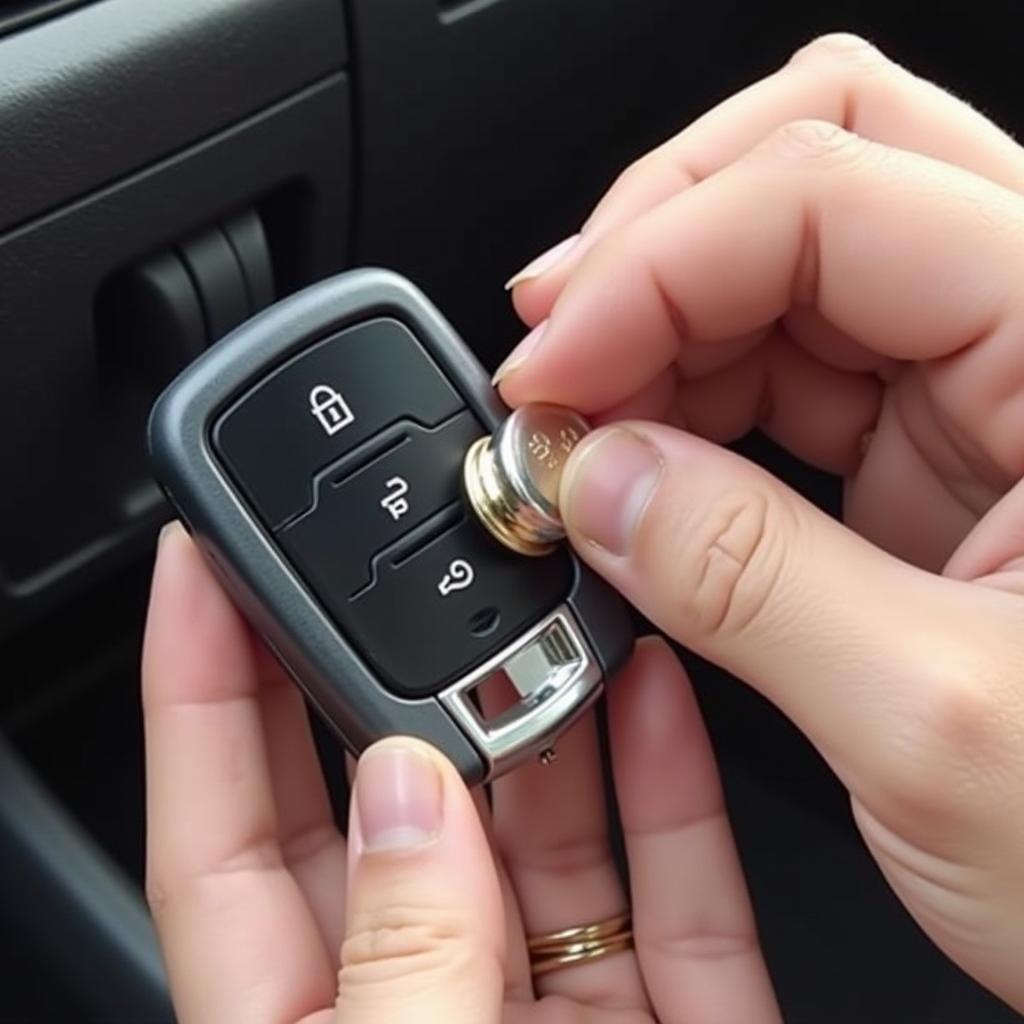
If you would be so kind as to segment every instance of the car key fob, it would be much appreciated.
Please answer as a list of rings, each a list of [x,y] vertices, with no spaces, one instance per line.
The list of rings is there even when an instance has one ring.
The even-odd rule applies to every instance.
[[[398,733],[418,736],[442,750],[469,783],[489,780],[531,756],[549,757],[554,741],[600,694],[605,679],[627,658],[634,642],[630,616],[620,597],[580,562],[567,544],[555,542],[527,555],[502,543],[473,510],[463,481],[468,452],[478,449],[510,417],[483,369],[433,305],[403,277],[368,268],[344,273],[285,298],[237,328],[184,370],[158,399],[149,422],[149,445],[156,478],[233,599],[351,752],[357,755],[377,738]],[[499,679],[506,695],[497,707],[479,699],[483,685]]]

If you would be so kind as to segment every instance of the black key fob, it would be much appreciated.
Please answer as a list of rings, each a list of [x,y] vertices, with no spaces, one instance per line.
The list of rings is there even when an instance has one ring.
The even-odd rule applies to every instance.
[[[444,751],[469,783],[492,779],[529,756],[547,756],[555,740],[600,694],[604,680],[628,657],[634,643],[631,621],[622,599],[583,565],[564,542],[536,558],[510,550],[485,529],[466,500],[462,472],[469,448],[496,430],[509,415],[482,368],[441,315],[413,285],[390,272],[359,269],[319,283],[273,305],[211,347],[170,385],[153,407],[148,440],[156,478],[235,601],[353,754],[389,733],[419,736]],[[479,688],[499,678],[508,694],[498,710],[485,711]]]

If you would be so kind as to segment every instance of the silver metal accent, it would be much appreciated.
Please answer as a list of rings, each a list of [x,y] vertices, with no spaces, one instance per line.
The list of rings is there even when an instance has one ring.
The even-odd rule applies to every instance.
[[[538,555],[546,553],[566,535],[558,507],[559,485],[568,457],[590,429],[585,419],[573,410],[546,404],[527,404],[517,409],[501,423],[493,436],[479,439],[467,452],[463,476],[465,491],[470,505],[486,528],[502,543],[521,554]]]
[[[570,609],[562,605],[471,674],[461,679],[438,696],[442,704],[481,752],[488,766],[487,777],[507,769],[524,760],[550,750],[553,740],[579,718],[601,692],[603,674]],[[472,698],[473,691],[497,672],[504,672],[521,698],[514,706],[491,719],[485,719]]]

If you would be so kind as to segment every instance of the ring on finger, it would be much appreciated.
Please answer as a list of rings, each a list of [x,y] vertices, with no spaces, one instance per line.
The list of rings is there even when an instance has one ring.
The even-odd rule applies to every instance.
[[[631,914],[627,912],[589,925],[577,926],[528,938],[528,945],[532,974],[536,976],[584,962],[600,959],[633,948],[633,933],[631,925]]]

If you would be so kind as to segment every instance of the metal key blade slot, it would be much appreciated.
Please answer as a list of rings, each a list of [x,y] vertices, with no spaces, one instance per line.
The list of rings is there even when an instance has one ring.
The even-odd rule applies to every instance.
[[[569,610],[562,606],[546,617],[532,629],[473,673],[442,692],[438,699],[479,748],[493,770],[506,770],[512,765],[549,748],[554,734],[562,731],[588,708],[601,692],[602,671]],[[473,694],[498,673],[505,675],[520,698],[514,705],[492,718],[483,715]]]

